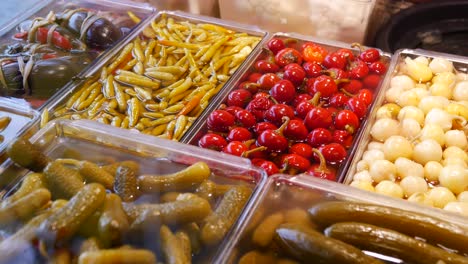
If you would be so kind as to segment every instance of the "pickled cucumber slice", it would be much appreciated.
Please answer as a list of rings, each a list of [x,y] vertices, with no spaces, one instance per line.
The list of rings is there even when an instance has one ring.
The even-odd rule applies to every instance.
[[[309,214],[314,222],[324,227],[340,222],[360,222],[394,230],[401,233],[414,237],[419,237],[427,240],[425,241],[434,245],[440,244],[452,249],[455,249],[464,254],[468,254],[468,231],[454,224],[429,216],[395,208],[376,205],[335,201],[333,202],[324,202],[316,205],[308,210]]]
[[[52,194],[53,199],[69,199],[81,190],[85,185],[81,176],[77,170],[70,168],[63,164],[59,161],[53,161],[47,165],[47,166],[44,170],[44,174],[46,179],[47,185]]]
[[[284,252],[287,255],[299,260],[304,263],[314,262],[323,263],[329,263],[333,264],[337,263],[344,264],[351,263],[355,264],[359,263],[376,264],[378,263],[383,264],[382,262],[366,255],[359,249],[338,240],[331,238],[325,236],[319,232],[313,230],[296,224],[283,224],[276,230],[276,234],[274,240]]]
[[[8,156],[16,163],[21,166],[25,168],[29,169],[35,172],[41,172],[47,165],[49,161],[50,161],[48,157],[43,154],[41,150],[27,140],[20,138],[14,141],[8,146],[7,151]]]
[[[468,258],[463,257],[449,252],[392,230],[371,225],[353,222],[344,222],[335,224],[327,228],[324,232],[326,236],[334,238],[364,250],[368,250],[386,255],[394,256],[407,262],[420,264],[433,263],[438,263],[438,261],[442,261],[447,264],[468,264]]]
[[[202,242],[207,245],[213,245],[219,243],[224,237],[237,219],[248,200],[253,190],[246,186],[240,185],[231,188],[223,197],[215,211],[205,220],[201,233]]]
[[[94,182],[83,187],[65,206],[61,208],[40,225],[36,232],[39,239],[46,243],[47,248],[50,248],[55,245],[63,243],[72,237],[76,232],[82,223],[102,205],[106,197],[105,188],[101,185]]]
[[[198,162],[182,170],[172,174],[162,175],[141,175],[138,179],[138,186],[142,192],[151,193],[158,192],[156,193],[174,191],[180,192],[189,191],[193,190],[205,180],[209,177],[211,172],[207,164],[203,162]]]

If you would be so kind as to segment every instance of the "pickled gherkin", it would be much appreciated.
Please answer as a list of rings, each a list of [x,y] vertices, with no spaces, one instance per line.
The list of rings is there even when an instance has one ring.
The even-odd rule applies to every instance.
[[[150,192],[184,191],[190,191],[196,188],[196,186],[200,184],[210,176],[211,172],[207,164],[203,162],[197,162],[186,168],[180,171],[171,174],[163,175],[143,175],[138,178],[138,185],[140,189],[144,192]]]
[[[53,214],[45,221],[41,224],[37,231],[38,238],[51,248],[57,243],[61,243],[65,242],[73,236],[83,222],[98,208],[102,205],[105,199],[105,189],[102,185],[94,183],[85,185],[75,196],[74,195],[66,205]]]
[[[44,206],[49,202],[51,198],[51,193],[47,189],[41,188],[36,190],[8,205],[0,209],[0,227],[4,227],[9,225],[15,223],[15,221],[27,221]]]
[[[56,160],[48,164],[44,171],[45,176],[48,188],[51,190],[52,196],[55,199],[69,199],[81,190],[85,185],[81,175],[77,170],[68,167],[61,162]]]
[[[126,215],[123,209],[122,205],[122,201],[118,195],[114,194],[107,194],[103,206],[101,215],[99,219],[98,228],[99,237],[101,242],[105,245],[119,245],[123,242],[123,238],[125,234],[129,228],[129,223]]]
[[[220,203],[213,213],[207,217],[202,228],[201,234],[201,238],[204,244],[209,245],[213,245],[220,242],[237,219],[244,206],[250,197],[252,190],[246,186],[240,185],[233,187],[225,194]]]
[[[31,170],[35,172],[41,172],[47,165],[49,161],[49,158],[43,154],[41,150],[40,150],[34,145],[27,140],[20,138],[10,144],[7,149],[7,153],[10,158],[16,163],[21,166]]]
[[[247,185],[235,186],[232,181],[218,181],[206,162],[196,162],[179,171],[166,175],[148,174],[140,175],[140,163],[132,160],[117,161],[114,157],[96,157],[96,161],[70,158],[50,159],[44,156],[44,166],[38,166],[33,158],[30,163],[19,161],[31,170],[34,166],[37,171],[26,174],[15,190],[10,190],[0,204],[0,232],[6,231],[0,241],[0,263],[13,261],[30,262],[23,253],[27,250],[36,255],[41,255],[40,263],[156,263],[157,259],[169,263],[202,263],[212,260],[212,251],[225,237],[234,224],[251,194],[252,188]],[[23,149],[34,148],[28,141]],[[152,168],[141,167],[144,174]]]
[[[21,186],[14,193],[3,200],[0,207],[3,207],[27,195],[33,191],[40,188],[46,188],[44,176],[42,173],[30,173],[25,176],[25,177],[21,183]]]

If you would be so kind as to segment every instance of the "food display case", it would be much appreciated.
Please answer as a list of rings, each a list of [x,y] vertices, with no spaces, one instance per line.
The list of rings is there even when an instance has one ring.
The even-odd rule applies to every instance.
[[[342,175],[344,183],[399,198],[468,215],[467,195],[468,177],[466,173],[467,163],[467,141],[465,129],[468,111],[466,91],[468,60],[464,57],[422,50],[406,50],[398,50],[394,56],[387,76],[384,81],[383,88],[376,98],[374,105],[354,156],[349,170]]]
[[[203,113],[183,141],[195,145],[250,158],[259,166],[267,168],[270,175],[281,171],[285,173],[296,174],[308,171],[316,176],[338,181],[337,175],[346,170],[348,163],[348,156],[353,156],[354,148],[362,132],[361,126],[366,122],[367,110],[371,107],[374,95],[378,94],[391,55],[372,49],[377,54],[373,62],[365,63],[356,59],[366,52],[364,47],[359,48],[342,42],[324,40],[291,33],[275,33],[266,41],[264,47],[256,52],[246,63],[242,77],[232,84],[215,98],[211,109]],[[349,52],[343,62],[337,62],[336,57]],[[275,46],[287,45],[282,51],[275,50]],[[277,131],[267,136],[265,130]],[[311,153],[317,148],[321,154]],[[226,124],[218,124],[222,118]],[[290,120],[284,121],[285,116]],[[237,142],[244,142],[243,146]]]
[[[182,12],[162,11],[125,41],[98,65],[86,72],[86,79],[73,87],[58,94],[43,110],[48,112],[49,118],[90,119],[120,127],[137,130],[143,133],[175,140],[180,140],[189,129],[191,125],[204,110],[209,108],[211,100],[230,82],[237,79],[242,70],[242,63],[263,40],[267,33],[255,27],[237,24],[203,16],[197,16]]]
[[[287,175],[276,175],[269,178],[265,187],[252,207],[240,222],[240,232],[236,233],[226,244],[225,249],[218,256],[218,263],[250,263],[255,260],[264,263],[308,263],[312,260],[325,263],[429,263],[439,260],[466,263],[467,249],[465,245],[468,238],[468,226],[465,218],[455,214],[404,202],[400,200],[370,193],[333,182],[325,181],[305,175],[291,177]]]
[[[300,1],[259,6],[253,1],[204,1],[100,0],[39,0],[30,9],[0,28],[0,220],[0,263],[245,263],[433,263],[468,263],[468,151],[468,58],[423,50],[402,49],[393,54],[352,42],[371,37],[375,29],[369,19],[377,19],[384,0],[329,1],[310,1],[300,10],[295,10]],[[247,6],[242,19],[248,18],[249,24],[240,24],[226,19]],[[199,15],[215,9],[219,3],[221,19]],[[292,25],[301,25],[305,35],[290,31]],[[272,21],[280,25],[280,32],[263,25]],[[315,27],[308,27],[301,21],[314,19]],[[295,13],[291,20],[281,12]],[[261,10],[264,16],[247,15]],[[193,12],[172,11],[181,7]]]
[[[115,1],[101,0],[97,1],[79,0],[68,1],[60,0],[39,0],[28,11],[19,15],[0,28],[0,49],[1,55],[0,96],[23,98],[27,100],[33,108],[38,108],[70,81],[79,77],[81,72],[95,62],[103,52],[112,48],[116,45],[137,26],[139,21],[146,19],[155,13],[155,9],[148,4],[138,4],[126,1]]]
[[[152,259],[155,253],[159,261],[173,257],[182,260],[187,256],[189,262],[192,254],[194,263],[211,260],[211,256],[220,249],[219,245],[230,232],[234,232],[235,223],[243,208],[249,205],[266,181],[266,175],[247,160],[145,135],[131,138],[132,132],[86,120],[61,120],[50,122],[28,141],[16,142],[9,150],[10,158],[1,167],[2,186],[8,191],[2,200],[1,213],[1,263],[8,261],[28,262],[30,257],[35,256],[41,261],[52,260],[65,248],[69,257],[79,259],[79,263],[102,260],[103,256],[113,256],[118,259],[142,255]],[[46,244],[49,255],[39,255],[39,248],[32,243],[35,228],[44,229],[39,236],[41,241]],[[94,253],[80,251],[80,245],[96,241],[100,248],[107,249]],[[188,247],[189,253],[185,255],[184,247]],[[17,206],[26,206],[20,211]],[[37,201],[28,205],[32,199]],[[163,245],[159,245],[160,237]]]

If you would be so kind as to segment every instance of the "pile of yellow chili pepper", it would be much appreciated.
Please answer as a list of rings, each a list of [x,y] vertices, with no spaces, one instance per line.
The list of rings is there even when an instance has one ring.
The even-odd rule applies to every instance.
[[[100,76],[96,76],[88,81],[70,97],[66,103],[55,111],[52,118],[89,119],[123,128],[136,129],[144,133],[179,141],[197,117],[208,107],[211,98],[219,92],[226,82],[259,42],[261,38],[244,33],[238,33],[218,25],[203,23],[192,23],[188,21],[178,21],[163,14],[156,20],[151,22],[151,27],[145,28],[144,33],[125,46],[115,58],[102,68]],[[49,111],[45,109],[42,116],[42,125],[49,121]]]

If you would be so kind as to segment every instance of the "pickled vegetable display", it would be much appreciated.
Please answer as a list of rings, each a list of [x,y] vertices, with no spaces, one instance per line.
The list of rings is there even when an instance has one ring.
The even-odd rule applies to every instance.
[[[343,187],[335,183],[323,183],[323,181],[310,181],[311,178],[304,175],[290,178],[285,175],[275,175],[268,181],[266,190],[245,221],[237,240],[232,242],[222,257],[223,263],[413,263],[468,263],[468,231],[467,226],[461,226],[450,222],[441,214],[437,217],[409,210],[405,208],[398,208],[395,204],[390,207],[348,199],[347,195],[365,200],[376,198],[359,194],[363,191],[341,193]]]
[[[337,174],[346,167],[347,157],[352,151],[353,142],[359,137],[361,123],[365,121],[368,109],[372,104],[374,96],[387,69],[388,57],[373,48],[357,50],[352,48],[359,45],[335,46],[298,36],[277,34],[269,40],[262,52],[256,56],[254,61],[249,63],[250,67],[242,79],[224,95],[224,101],[218,109],[206,115],[203,123],[198,124],[199,129],[190,140],[191,144],[239,156],[250,158],[254,164],[265,169],[269,175],[280,172],[292,174],[307,173],[313,176],[337,181]]]
[[[118,127],[138,130],[143,133],[179,141],[189,129],[194,121],[208,106],[211,100],[221,89],[261,39],[262,34],[257,32],[253,35],[243,32],[241,28],[230,28],[200,20],[188,18],[184,15],[162,12],[140,35],[125,45],[117,56],[109,61],[100,71],[100,76],[93,77],[77,90],[51,114],[50,118],[90,119]]]
[[[418,203],[468,215],[468,167],[467,140],[468,96],[467,74],[457,69],[463,69],[465,64],[445,58],[441,54],[429,55],[407,52],[397,54],[398,61],[376,108],[368,128],[370,136],[361,143],[361,154],[356,156],[354,167],[350,169],[346,182],[352,186]]]
[[[210,260],[235,224],[243,209],[247,204],[257,184],[261,183],[265,177],[260,171],[238,164],[217,164],[206,151],[185,145],[175,146],[206,155],[200,158],[191,155],[190,160],[184,155],[161,147],[150,150],[153,155],[142,155],[129,143],[121,154],[110,145],[113,139],[98,137],[107,140],[105,144],[78,139],[72,135],[65,137],[59,135],[59,145],[35,144],[23,139],[16,140],[7,149],[12,164],[0,177],[4,178],[9,173],[18,173],[18,166],[24,168],[21,174],[25,175],[15,187],[4,194],[0,201],[0,228],[2,238],[0,242],[0,263],[27,263],[31,255],[39,263],[49,263],[61,258],[61,263],[199,263]],[[77,125],[70,120],[63,123],[49,123],[40,139],[45,139],[58,127],[87,133],[90,121]],[[115,129],[104,132],[117,134],[123,132]],[[105,130],[105,125],[98,125],[95,129]],[[158,142],[163,147],[169,143]]]
[[[0,53],[1,60],[0,71],[0,96],[26,98],[34,108],[40,107],[44,102],[78,74],[104,51],[112,47],[137,24],[127,15],[127,10],[137,10],[140,16],[148,16],[153,9],[138,9],[138,5],[130,9],[120,10],[118,4],[112,8],[98,1],[94,3],[83,1],[72,1],[65,3],[61,0],[50,3],[8,32],[1,40]]]

